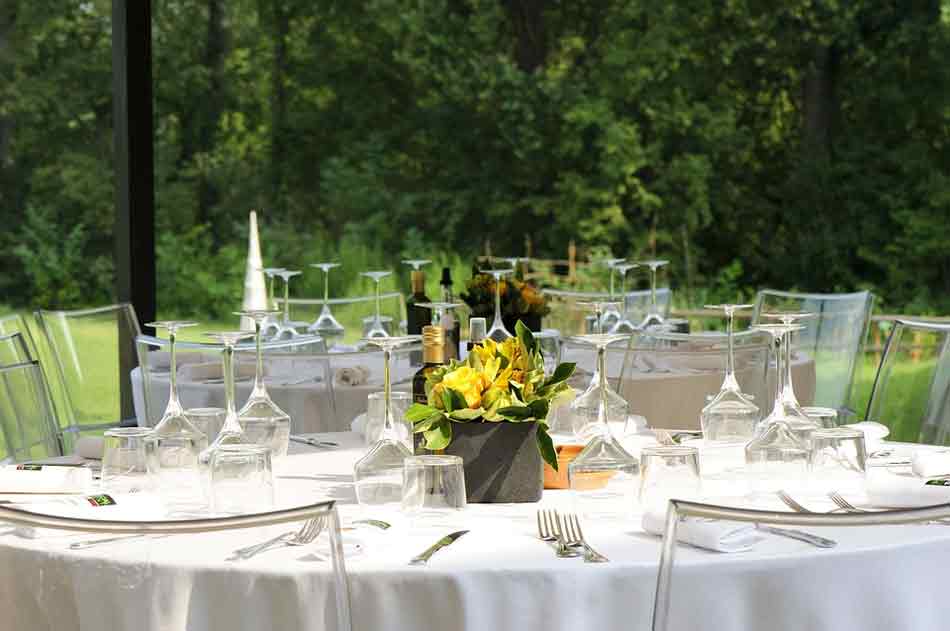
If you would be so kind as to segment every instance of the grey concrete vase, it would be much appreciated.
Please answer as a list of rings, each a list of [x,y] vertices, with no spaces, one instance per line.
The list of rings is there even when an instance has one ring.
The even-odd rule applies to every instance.
[[[543,462],[536,441],[537,423],[485,422],[470,422],[466,423],[452,423],[453,438],[444,453],[459,456],[463,459],[467,496],[467,501],[471,503],[523,503],[540,501],[543,488]]]

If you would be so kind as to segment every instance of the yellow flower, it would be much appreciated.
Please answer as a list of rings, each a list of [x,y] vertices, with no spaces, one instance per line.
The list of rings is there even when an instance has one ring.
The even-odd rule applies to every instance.
[[[443,386],[459,392],[464,398],[469,408],[476,409],[481,405],[482,393],[491,383],[482,372],[476,370],[466,365],[462,365],[446,374],[441,382]]]

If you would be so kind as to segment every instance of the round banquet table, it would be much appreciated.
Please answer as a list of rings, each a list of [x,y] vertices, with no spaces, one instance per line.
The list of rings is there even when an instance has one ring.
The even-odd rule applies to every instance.
[[[535,538],[535,504],[518,505],[471,505],[450,523],[418,529],[396,517],[385,516],[395,524],[387,531],[344,533],[354,629],[422,631],[484,630],[511,631],[647,630],[650,626],[660,540],[641,531],[638,520],[610,523],[585,522],[585,533],[592,545],[612,560],[605,564],[585,564],[580,558],[557,559],[550,545]],[[32,538],[0,526],[0,629],[26,631],[41,629],[244,631],[334,628],[335,620],[329,563],[312,548],[282,548],[239,563],[226,560],[232,550],[289,530],[286,525],[258,529],[146,539],[74,551],[67,544],[90,536],[46,530]],[[942,631],[948,628],[950,608],[941,576],[950,562],[950,527],[906,524],[902,526],[813,529],[840,542],[836,549],[822,550],[785,538],[767,537],[749,552],[722,554],[679,545],[675,567],[671,631],[716,630]],[[342,444],[338,450],[319,451],[298,445],[278,466],[278,504],[286,506],[328,497],[338,499],[343,520],[381,515],[355,507],[350,467],[365,449],[358,434],[321,434]],[[463,526],[471,532],[435,555],[428,567],[409,567],[406,561],[444,535]],[[542,504],[555,507],[569,501],[568,491],[546,491]]]

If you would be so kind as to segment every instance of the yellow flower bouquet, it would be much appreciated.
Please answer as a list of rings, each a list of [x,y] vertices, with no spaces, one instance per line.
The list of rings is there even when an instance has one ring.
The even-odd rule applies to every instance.
[[[573,363],[561,363],[551,375],[546,375],[540,346],[526,326],[520,320],[516,326],[516,336],[499,343],[489,339],[474,347],[464,362],[454,360],[430,374],[426,384],[427,404],[412,404],[405,416],[413,425],[415,434],[423,434],[425,448],[432,450],[445,449],[452,441],[452,423],[520,423],[537,422],[536,440],[543,460],[557,470],[557,456],[548,431],[547,416],[553,407],[571,398],[573,392],[566,382],[576,369]]]

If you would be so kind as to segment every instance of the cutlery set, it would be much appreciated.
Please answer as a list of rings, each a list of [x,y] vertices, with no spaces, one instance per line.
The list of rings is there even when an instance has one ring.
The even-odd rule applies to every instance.
[[[576,515],[569,513],[562,517],[556,510],[548,509],[542,509],[537,512],[538,537],[543,541],[554,543],[556,555],[560,558],[568,558],[583,556],[585,562],[592,563],[608,562],[609,559],[592,548],[583,536],[579,520]]]

